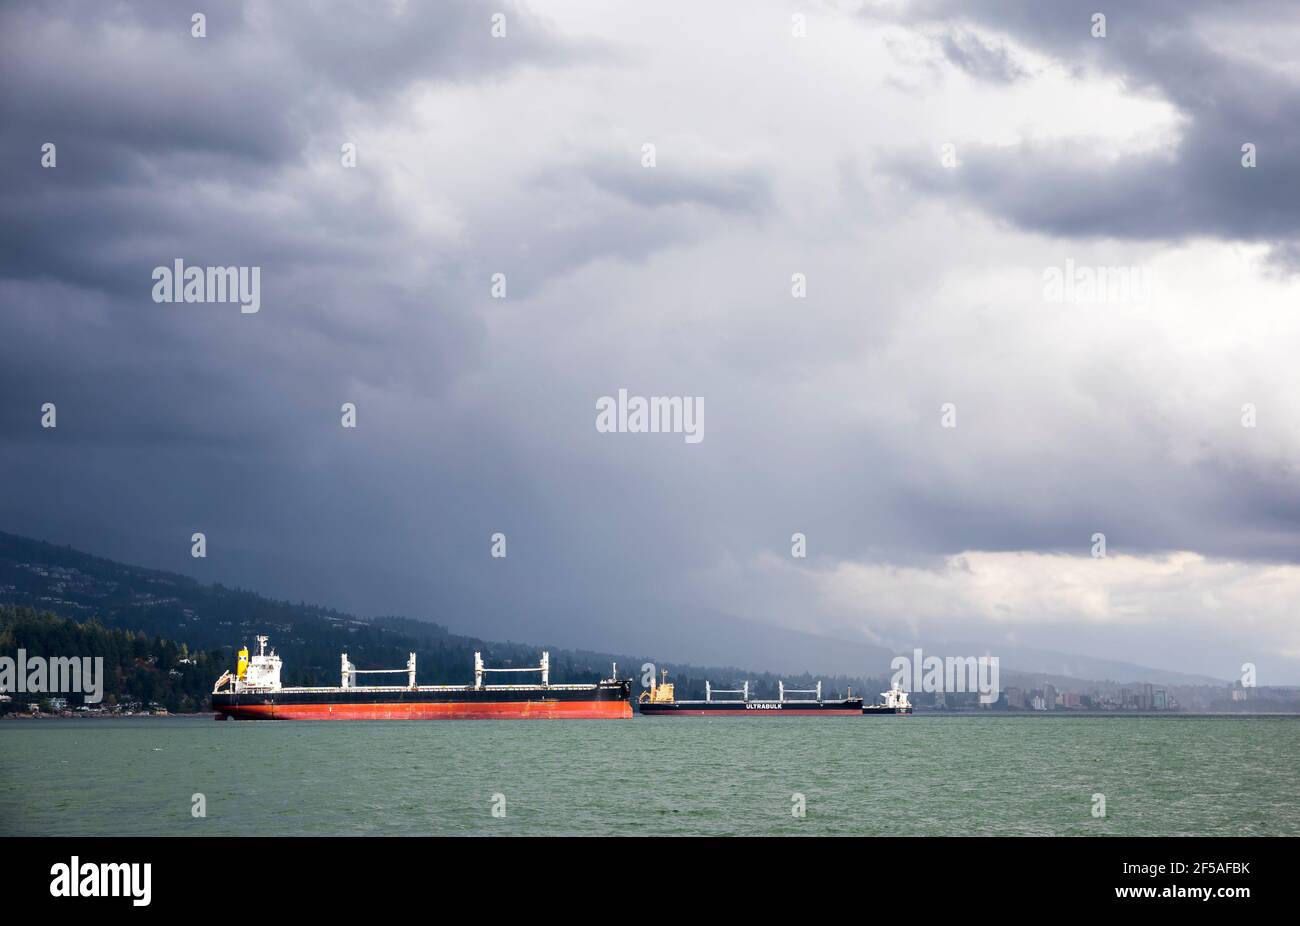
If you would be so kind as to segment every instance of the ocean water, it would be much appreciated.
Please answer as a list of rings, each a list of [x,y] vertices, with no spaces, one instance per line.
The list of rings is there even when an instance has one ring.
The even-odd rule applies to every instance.
[[[1300,718],[916,716],[910,717],[818,718],[637,718],[630,721],[508,721],[319,723],[215,722],[208,718],[137,718],[0,722],[0,835],[364,835],[381,834],[872,835],[1300,835]],[[1105,817],[1093,817],[1094,794],[1105,795]],[[207,816],[192,815],[195,794],[204,795]],[[801,794],[805,814],[794,815]]]

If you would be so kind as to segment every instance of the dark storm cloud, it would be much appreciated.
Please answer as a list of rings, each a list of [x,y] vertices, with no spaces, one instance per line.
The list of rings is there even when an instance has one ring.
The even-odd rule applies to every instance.
[[[1090,151],[1086,140],[1001,146],[959,145],[960,170],[946,171],[936,165],[898,162],[896,169],[918,189],[937,195],[961,195],[983,209],[1026,228],[1063,236],[1109,236],[1144,239],[1201,235],[1266,242],[1286,241],[1300,235],[1300,84],[1295,74],[1273,66],[1266,55],[1231,47],[1230,37],[1219,33],[1214,17],[1231,15],[1237,23],[1248,21],[1267,31],[1269,22],[1293,22],[1295,5],[1271,0],[1240,4],[1170,0],[1136,0],[1107,11],[1107,36],[1099,39],[1090,36],[1092,9],[1068,0],[1049,2],[977,2],[935,0],[907,5],[902,16],[907,22],[959,28],[967,24],[1011,39],[1068,67],[1120,78],[1130,92],[1168,100],[1188,121],[1174,150],[1130,155],[1112,163]],[[941,43],[953,64],[978,75],[990,68],[973,66],[970,48],[948,39]],[[1242,144],[1257,145],[1258,167],[1242,168]]]
[[[408,217],[363,170],[318,180],[293,172],[313,159],[337,163],[349,101],[360,99],[371,113],[389,107],[398,121],[403,92],[418,82],[473,81],[523,66],[574,65],[594,46],[559,39],[539,18],[510,3],[489,10],[478,3],[355,3],[319,4],[223,4],[208,12],[207,38],[191,38],[189,14],[168,3],[10,5],[5,8],[0,113],[5,181],[0,203],[4,226],[0,265],[11,300],[4,385],[21,391],[40,361],[23,343],[48,333],[51,293],[68,312],[100,327],[96,339],[54,338],[69,386],[83,377],[120,380],[130,392],[140,377],[146,414],[85,416],[121,437],[124,422],[149,420],[153,430],[172,422],[187,436],[204,416],[166,405],[166,382],[235,382],[223,400],[262,379],[317,384],[324,369],[345,368],[354,380],[422,389],[471,364],[482,332],[457,295],[460,281],[436,264],[415,280],[403,265],[410,243]],[[264,303],[277,309],[254,321],[256,334],[216,322],[220,315],[180,309],[161,313],[148,299],[152,268],[177,258],[196,264],[261,266],[265,283]],[[58,169],[43,171],[37,158],[45,140],[57,144]],[[505,10],[508,39],[491,38],[490,15]],[[230,370],[228,347],[252,369]],[[6,404],[7,424],[19,410]],[[390,349],[382,357],[364,346]]]
[[[189,17],[170,3],[110,5],[13,5],[4,9],[0,118],[3,122],[0,275],[5,334],[0,346],[0,427],[10,479],[49,490],[10,500],[9,514],[33,533],[68,536],[120,556],[191,568],[173,543],[201,525],[222,541],[229,573],[272,590],[298,585],[362,611],[375,607],[381,561],[408,563],[413,545],[450,568],[432,578],[444,604],[478,582],[483,524],[509,525],[522,543],[543,537],[554,516],[538,473],[513,464],[521,436],[501,434],[501,410],[462,386],[486,366],[488,277],[508,265],[512,299],[525,299],[546,282],[607,255],[633,261],[687,238],[698,211],[720,215],[764,207],[767,190],[758,170],[703,166],[664,168],[665,192],[655,192],[634,170],[621,178],[563,149],[552,160],[568,167],[509,196],[487,198],[458,235],[426,235],[408,205],[385,187],[383,173],[338,167],[350,106],[401,125],[407,92],[422,83],[446,86],[496,79],[518,67],[571,67],[608,54],[590,43],[558,38],[537,17],[506,4],[508,39],[490,38],[490,9],[479,4],[250,4],[210,10],[207,39],[191,39]],[[262,312],[245,317],[232,305],[157,305],[150,299],[152,269],[178,258],[189,264],[262,267]],[[362,439],[349,444],[337,421],[342,400],[359,404]],[[60,408],[57,433],[32,427],[46,400]],[[555,563],[515,554],[520,569],[541,579]],[[58,168],[40,168],[40,145],[58,144]],[[281,572],[255,556],[274,544]],[[371,536],[370,551],[358,567],[357,536]],[[575,214],[557,227],[550,215]]]
[[[414,81],[471,81],[522,66],[580,62],[596,49],[558,38],[540,19],[509,2],[499,5],[507,17],[509,39],[494,39],[489,32],[492,10],[470,0],[441,3],[243,3],[221,4],[207,13],[207,37],[191,37],[190,13],[166,2],[101,4],[43,3],[7,6],[4,12],[4,85],[0,95],[0,115],[11,128],[22,126],[52,138],[71,136],[94,150],[94,156],[67,157],[63,182],[84,177],[101,184],[117,171],[148,175],[160,157],[185,154],[204,159],[188,166],[212,169],[214,157],[227,174],[298,158],[312,131],[327,130],[350,99],[383,106]],[[18,132],[7,133],[14,143],[28,140]]]
[[[401,228],[401,222],[377,210],[351,211],[336,206],[334,190],[306,200],[307,211],[278,211],[288,204],[276,195],[285,168],[322,154],[337,159],[348,101],[359,97],[373,107],[396,106],[404,89],[418,81],[472,80],[528,64],[582,60],[584,47],[558,39],[535,17],[505,3],[510,39],[494,40],[489,33],[490,11],[475,3],[222,4],[209,14],[207,38],[191,38],[189,14],[163,3],[8,5],[3,12],[3,53],[0,57],[0,150],[6,178],[0,209],[6,221],[0,269],[7,277],[56,278],[128,296],[138,287],[139,273],[169,254],[220,263],[302,259],[335,266],[355,252],[372,230]],[[45,141],[58,145],[57,183],[42,169],[36,156]],[[304,241],[300,225],[330,230]]]
[[[6,5],[0,13],[0,155],[2,159],[0,281],[5,336],[0,339],[0,427],[8,482],[38,489],[23,500],[10,495],[10,514],[34,533],[62,534],[130,558],[155,557],[179,567],[171,541],[202,524],[222,541],[231,575],[278,584],[255,556],[276,535],[288,574],[311,585],[330,556],[337,576],[347,553],[303,540],[301,525],[326,519],[343,537],[395,502],[351,472],[347,445],[332,447],[343,400],[357,401],[371,437],[390,438],[371,396],[388,389],[400,397],[439,395],[480,363],[484,335],[451,265],[455,251],[411,273],[412,234],[407,214],[370,174],[337,167],[350,105],[400,120],[405,92],[421,82],[472,82],[520,68],[581,62],[585,47],[556,37],[538,18],[512,4],[220,4],[208,10],[207,38],[190,37],[190,12],[168,3]],[[194,265],[261,266],[263,312],[242,318],[236,305],[156,305],[150,299],[152,269],[178,258]],[[32,429],[33,411],[49,400],[59,408],[59,431]],[[57,144],[58,168],[43,171],[38,158],[44,141]],[[490,16],[505,10],[509,39],[491,38]],[[329,177],[315,177],[308,165],[322,160],[335,167]]]
[[[645,38],[608,10],[577,14],[563,31],[508,5],[508,40],[489,38],[490,5],[414,3],[224,5],[209,12],[207,40],[189,38],[189,13],[167,4],[10,5],[1,9],[0,188],[0,468],[8,486],[0,527],[86,546],[96,552],[371,613],[396,610],[484,634],[598,646],[720,633],[696,627],[711,570],[734,580],[714,601],[747,616],[768,606],[771,588],[744,571],[758,554],[785,553],[792,529],[808,531],[816,564],[859,558],[927,565],[961,549],[1077,550],[1100,521],[1129,552],[1185,548],[1249,557],[1294,555],[1294,505],[1261,515],[1289,481],[1226,450],[1203,467],[1171,465],[1159,446],[1173,426],[1136,412],[1160,394],[1135,362],[1112,379],[1114,355],[1075,357],[1069,328],[1025,335],[1023,312],[979,314],[934,296],[982,262],[968,241],[939,237],[915,198],[854,171],[863,124],[819,113],[852,88],[832,85],[825,99],[769,86],[762,104],[720,114],[708,93],[720,73],[710,55],[683,55],[674,30]],[[1163,179],[1123,162],[1092,183],[1121,183],[1120,192],[1088,200],[1053,178],[1049,197],[1032,184],[1046,170],[963,148],[961,177],[956,192],[1051,227],[1069,208],[1094,210],[1090,226],[1153,234],[1152,197],[1187,196],[1186,152]],[[698,446],[595,432],[593,401],[619,389],[707,397],[706,440]],[[178,257],[188,263],[262,267],[262,312],[243,317],[235,305],[153,304],[150,271]],[[947,53],[967,72],[1008,88],[1025,82],[1020,66],[988,22],[931,8]],[[1050,51],[1056,41],[1027,16],[1011,39]],[[953,435],[934,426],[939,403],[957,397],[964,427]],[[339,143],[370,130],[355,171],[339,167]],[[663,103],[664,92],[689,67],[700,91]],[[567,35],[620,33],[619,55]],[[499,529],[510,537],[507,561],[488,558],[488,537]],[[188,558],[189,533],[208,532],[210,560]],[[639,166],[641,138],[659,138],[658,167]],[[791,300],[792,270],[809,272],[811,298]],[[36,427],[44,401],[59,403],[58,431]],[[339,428],[341,402],[358,403],[358,431]],[[39,168],[40,143],[58,143],[58,169]],[[510,299],[491,299],[489,279],[507,272]],[[1188,198],[1188,214],[1201,215],[1222,191]],[[790,613],[815,612],[816,597],[803,588]],[[1061,156],[1054,161],[1084,176],[1102,168]],[[723,61],[735,38],[723,25],[714,37]]]

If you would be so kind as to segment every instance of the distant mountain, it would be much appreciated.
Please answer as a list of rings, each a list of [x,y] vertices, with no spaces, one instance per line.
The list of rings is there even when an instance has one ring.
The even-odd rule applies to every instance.
[[[1018,673],[1063,678],[1099,680],[1121,683],[1142,682],[1163,685],[1195,686],[1202,685],[1221,687],[1228,684],[1228,680],[1202,675],[1176,672],[1125,662],[1001,643],[995,648],[1002,667]],[[988,651],[988,647],[979,647],[974,644],[954,642],[940,643],[931,641],[924,646],[926,652],[980,653]]]
[[[747,666],[769,672],[815,672],[889,678],[891,659],[920,647],[925,655],[952,656],[991,654],[999,656],[1002,684],[1033,687],[1070,679],[1068,690],[1083,690],[1092,682],[1103,682],[1224,687],[1228,681],[1205,676],[1169,671],[1132,663],[1000,643],[996,647],[965,641],[897,637],[878,644],[794,630],[687,604],[671,608],[627,602],[589,602],[585,612],[569,609],[562,614],[548,612],[544,603],[528,614],[475,613],[472,605],[461,612],[462,619],[468,613],[474,626],[490,627],[496,636],[535,637],[538,627],[561,627],[556,643],[580,647],[585,639],[608,639],[624,651],[659,653],[662,660]],[[617,621],[606,620],[608,614],[617,614]]]
[[[744,665],[773,672],[827,672],[856,676],[889,677],[891,660],[900,655],[911,656],[918,646],[926,656],[998,655],[1002,684],[1033,687],[1070,679],[1068,690],[1083,690],[1090,682],[1142,683],[1223,688],[1229,681],[1208,676],[1169,671],[1127,662],[1002,643],[996,644],[897,636],[878,644],[795,630],[688,605],[666,608],[625,603],[617,608],[617,622],[601,620],[614,605],[593,606],[585,621],[576,620],[574,612],[566,612],[564,620],[549,620],[544,610],[510,622],[509,616],[493,620],[484,615],[483,621],[524,636],[539,626],[578,627],[558,642],[579,643],[573,636],[584,632],[618,640],[619,647],[634,651],[660,653],[663,659]]]
[[[827,693],[851,688],[870,697],[888,684],[891,658],[920,646],[927,655],[947,656],[986,653],[988,648],[969,643],[898,640],[888,647],[789,630],[710,611],[620,609],[620,655],[583,649],[580,629],[550,640],[542,627],[574,626],[574,622],[547,621],[544,611],[513,622],[484,615],[479,624],[525,638],[529,642],[492,642],[453,632],[435,623],[393,617],[365,618],[320,606],[269,599],[251,592],[198,581],[180,574],[122,564],[62,546],[0,532],[0,600],[84,621],[93,616],[105,626],[181,642],[195,649],[230,652],[266,632],[285,659],[285,682],[299,684],[336,684],[341,651],[362,667],[400,667],[415,650],[422,682],[463,683],[471,681],[474,650],[497,665],[520,667],[535,664],[542,647],[551,650],[553,677],[558,681],[589,680],[607,675],[616,660],[623,675],[640,679],[643,665],[669,666],[683,696],[702,696],[706,677],[717,687],[748,679],[757,694],[775,693],[778,677],[795,686],[822,679]],[[999,646],[1001,686],[1039,687],[1047,682],[1063,690],[1087,690],[1095,685],[1144,683],[1223,688],[1224,681],[1119,662],[1019,647]],[[606,612],[594,606],[586,624],[594,637]]]
[[[260,633],[266,633],[283,658],[285,684],[338,684],[340,652],[361,668],[395,668],[404,666],[409,652],[416,651],[418,676],[422,683],[467,683],[472,681],[474,651],[481,651],[489,665],[512,667],[534,666],[543,647],[551,652],[551,677],[555,682],[590,681],[609,675],[612,662],[618,662],[621,677],[634,677],[638,689],[644,666],[656,662],[644,656],[602,653],[557,644],[493,642],[453,633],[437,624],[396,617],[364,618],[323,607],[268,599],[251,592],[200,582],[179,574],[127,565],[72,549],[0,532],[0,602],[48,612],[81,622],[95,620],[106,628],[140,633],[226,657],[226,665],[234,665],[234,651]],[[702,697],[706,678],[718,687],[747,679],[758,696],[776,695],[778,675],[739,668],[732,663],[699,667],[674,662],[670,669],[681,696]],[[824,672],[814,675],[809,672],[778,676],[792,687],[809,687],[820,678],[827,697],[841,696],[848,688],[872,694],[886,684],[884,679]],[[213,659],[213,682],[220,668]]]

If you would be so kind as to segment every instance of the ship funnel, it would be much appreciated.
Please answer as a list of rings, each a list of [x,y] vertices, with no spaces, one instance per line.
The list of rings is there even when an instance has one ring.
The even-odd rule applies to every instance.
[[[237,674],[237,678],[243,680],[246,676],[249,663],[249,651],[246,645],[238,651]]]

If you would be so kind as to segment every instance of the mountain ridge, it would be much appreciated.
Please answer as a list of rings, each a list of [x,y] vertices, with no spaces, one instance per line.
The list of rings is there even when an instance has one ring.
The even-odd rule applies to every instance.
[[[229,651],[256,633],[269,633],[286,658],[286,678],[313,684],[333,683],[339,652],[350,647],[355,659],[398,659],[393,666],[406,662],[396,636],[417,640],[447,655],[432,667],[451,674],[444,681],[466,681],[471,667],[468,657],[460,667],[451,664],[451,653],[468,654],[474,646],[511,664],[531,664],[540,648],[553,648],[552,664],[590,671],[615,659],[639,676],[646,665],[659,669],[662,661],[627,653],[665,651],[664,638],[691,639],[696,659],[677,651],[662,665],[683,672],[680,691],[703,690],[703,672],[709,672],[715,685],[749,677],[763,691],[765,681],[823,678],[832,686],[867,691],[888,682],[891,658],[920,646],[927,655],[952,654],[954,643],[900,642],[897,649],[775,627],[716,612],[685,615],[658,611],[630,624],[647,630],[623,635],[631,644],[620,653],[591,648],[563,634],[557,639],[493,641],[454,631],[440,623],[395,616],[362,617],[325,606],[271,599],[251,591],[205,582],[183,574],[120,562],[70,547],[0,531],[0,601],[47,610],[82,621],[96,615],[105,625],[180,641],[192,646]],[[1149,682],[1220,686],[1220,680],[1087,657],[1031,651],[1039,666],[1027,669],[1001,663],[1002,685],[1056,684]],[[1073,675],[1046,667],[1056,660],[1066,669],[1072,664],[1108,667],[1104,677]],[[774,643],[790,655],[783,666],[761,665]],[[963,643],[960,653],[979,653],[988,649]],[[535,631],[545,621],[532,621],[526,629]],[[393,639],[379,641],[386,631]]]

